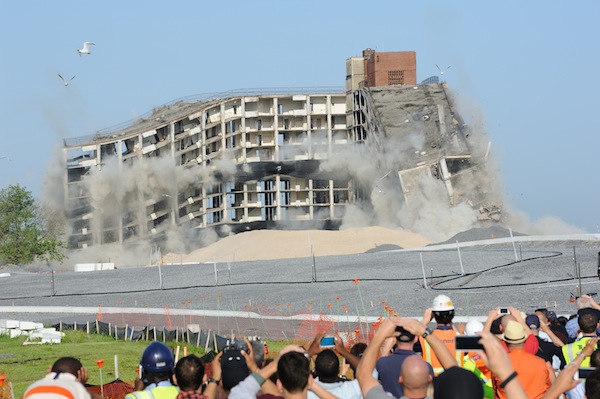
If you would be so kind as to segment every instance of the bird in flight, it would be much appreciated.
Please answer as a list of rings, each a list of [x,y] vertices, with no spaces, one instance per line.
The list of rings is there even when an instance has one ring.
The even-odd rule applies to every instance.
[[[440,72],[440,75],[442,75],[452,66],[449,66],[442,70],[436,63],[436,66]]]
[[[63,77],[62,75],[58,74],[58,75],[62,80],[64,84],[64,86],[68,86],[71,80],[72,80],[76,77],[74,76],[69,79],[68,80]]]
[[[90,45],[95,45],[95,43],[91,42],[84,42],[83,44],[83,48],[81,49],[77,49],[77,51],[80,57],[83,54],[91,54],[91,52],[89,48]]]

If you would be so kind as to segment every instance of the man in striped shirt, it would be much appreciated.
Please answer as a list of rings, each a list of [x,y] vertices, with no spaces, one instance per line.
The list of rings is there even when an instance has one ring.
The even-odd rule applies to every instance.
[[[87,371],[78,359],[71,357],[64,357],[57,360],[50,369],[50,373],[40,380],[35,382],[28,387],[22,399],[91,399],[90,395],[83,385],[87,381],[88,375]]]

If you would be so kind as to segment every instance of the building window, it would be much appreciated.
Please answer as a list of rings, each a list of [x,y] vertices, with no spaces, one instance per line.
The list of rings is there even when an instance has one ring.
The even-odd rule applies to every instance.
[[[256,122],[256,129],[260,131],[262,128],[262,121],[261,119],[257,119]]]
[[[289,129],[290,124],[290,120],[287,118],[285,118],[284,121],[284,129],[287,130]]]
[[[284,105],[282,104],[278,104],[278,114],[283,114],[284,110]]]
[[[388,85],[403,85],[404,83],[404,71],[388,71]]]

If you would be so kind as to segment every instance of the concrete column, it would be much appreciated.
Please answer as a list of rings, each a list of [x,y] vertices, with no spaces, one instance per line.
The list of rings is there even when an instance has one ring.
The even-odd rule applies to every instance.
[[[273,99],[274,117],[273,123],[274,137],[274,142],[275,148],[274,159],[277,163],[278,162],[280,161],[279,154],[279,139],[278,141],[279,131],[278,127],[279,125],[279,118],[278,99],[277,97],[273,98]]]
[[[279,173],[275,176],[276,194],[275,192],[276,210],[276,216],[277,220],[281,220],[281,202],[280,198],[281,194],[280,183],[281,181]]]
[[[244,222],[248,222],[249,213],[248,210],[248,186],[245,182],[243,185],[243,207],[244,215],[243,220]]]

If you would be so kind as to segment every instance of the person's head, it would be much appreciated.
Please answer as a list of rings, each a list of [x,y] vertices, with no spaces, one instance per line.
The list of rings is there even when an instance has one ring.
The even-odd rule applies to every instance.
[[[493,320],[490,330],[491,333],[497,335],[501,335],[502,333],[502,325],[501,327],[502,320],[504,317],[505,316],[500,316],[500,317]]]
[[[536,314],[532,314],[527,316],[525,320],[527,325],[530,329],[532,333],[533,334],[537,336],[538,336],[541,323],[541,321],[536,312]],[[541,317],[544,317],[543,313]]]
[[[538,317],[540,323],[546,324],[548,321],[548,310],[544,308],[540,309],[535,310],[534,315]],[[530,324],[528,323],[527,323],[528,325]]]
[[[406,330],[402,327],[397,327],[395,331],[399,334],[396,338],[397,342],[397,348],[402,349],[412,349],[413,345],[414,345],[418,338],[413,334]]]
[[[597,369],[589,374],[586,379],[585,386],[585,397],[588,399],[600,399],[600,369]]]
[[[229,391],[240,382],[244,380],[250,373],[247,366],[245,359],[239,349],[231,348],[226,348],[221,358],[222,382],[224,390]]]
[[[277,367],[278,379],[277,384],[280,390],[284,390],[292,394],[301,392],[307,389],[310,376],[310,363],[307,357],[305,357],[303,353],[293,351],[283,354],[279,359]]]
[[[598,326],[598,318],[595,314],[591,313],[584,313],[578,316],[578,320],[579,330],[584,334],[595,334]]]
[[[161,342],[155,341],[147,346],[142,355],[140,362],[140,366],[142,370],[142,380],[146,385],[162,381],[170,380],[173,373],[174,363],[174,357],[171,349]]]
[[[522,347],[527,337],[523,326],[516,321],[510,320],[507,324],[504,330],[503,335],[503,340],[508,344],[509,348]]]
[[[505,331],[506,327],[510,321],[515,321],[516,323],[516,319],[513,315],[509,314],[505,314],[507,315],[503,315],[500,319],[500,331],[503,332]]]
[[[454,310],[455,308],[450,298],[445,295],[439,295],[433,299],[432,312],[437,324],[444,325],[451,324],[454,317]]]
[[[339,359],[337,355],[334,351],[329,349],[325,349],[320,352],[317,356],[315,360],[315,373],[319,380],[326,383],[329,383],[337,381],[339,374]]]
[[[590,308],[592,306],[590,298],[586,297],[578,297],[576,301],[576,309],[578,310],[586,308]]]
[[[563,316],[559,316],[557,319],[557,323],[563,326],[565,326],[567,323],[569,319],[567,317]]]
[[[175,376],[176,382],[182,392],[197,391],[201,386],[203,382],[204,372],[204,365],[201,359],[195,355],[191,354],[180,359],[175,366]]]
[[[476,335],[480,332],[483,331],[484,327],[482,323],[480,321],[476,320],[471,320],[466,324],[465,329],[465,335],[471,336]]]
[[[592,354],[590,357],[590,367],[593,367],[600,368],[600,349],[596,349]]]
[[[429,366],[420,356],[412,355],[406,358],[402,364],[401,369],[401,373],[399,378],[399,382],[403,387],[405,393],[420,391],[424,393],[424,397],[429,383],[433,380],[429,372]]]
[[[78,377],[78,371],[83,368],[81,362],[77,359],[73,357],[62,357],[55,361],[50,370],[51,372],[60,373],[68,373]]]
[[[357,357],[362,358],[362,356],[367,347],[367,344],[362,342],[358,342],[353,345],[350,350],[350,353]]]
[[[474,373],[468,370],[456,366],[448,369],[434,379],[434,399],[480,399],[484,397],[482,382],[476,377]]]
[[[264,366],[265,358],[265,350],[264,343],[261,341],[256,340],[252,340],[250,341],[249,341],[251,346],[252,346],[253,355],[255,363],[261,368]]]

